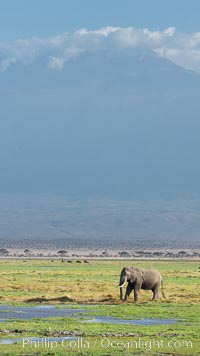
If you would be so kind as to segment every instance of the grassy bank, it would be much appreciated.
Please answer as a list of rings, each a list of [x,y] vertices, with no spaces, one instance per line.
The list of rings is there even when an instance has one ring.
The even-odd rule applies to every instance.
[[[19,337],[27,339],[31,336],[46,338],[58,336],[75,335],[80,338],[71,344],[66,340],[63,346],[60,341],[56,344],[46,343],[46,347],[38,344],[38,349],[30,343],[23,346],[22,342],[14,345],[0,346],[6,355],[30,354],[49,355],[134,355],[138,354],[145,355],[153,354],[158,355],[196,355],[200,354],[199,336],[200,294],[199,280],[200,270],[198,261],[125,261],[121,260],[105,261],[97,261],[93,260],[86,264],[74,262],[69,264],[60,260],[12,260],[6,259],[0,261],[0,303],[5,304],[27,304],[34,305],[39,302],[52,304],[73,303],[73,307],[78,310],[80,302],[87,305],[89,315],[82,315],[81,319],[67,318],[40,319],[7,321],[0,324],[1,338]],[[151,296],[151,291],[140,291],[139,302],[133,305],[131,295],[128,305],[119,301],[119,290],[115,287],[118,283],[120,270],[123,266],[136,265],[142,267],[153,267],[160,270],[164,278],[166,300],[160,297],[159,302],[150,302]],[[148,326],[96,323],[90,323],[86,321],[96,315],[104,315],[126,319],[157,318],[177,318],[177,324]]]

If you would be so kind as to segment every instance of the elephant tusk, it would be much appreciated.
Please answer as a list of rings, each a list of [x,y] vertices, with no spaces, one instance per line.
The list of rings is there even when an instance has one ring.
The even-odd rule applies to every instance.
[[[117,286],[120,288],[121,288],[125,285],[126,281],[123,283],[124,284]]]
[[[119,288],[121,288],[126,284],[127,280],[127,276],[126,276],[124,281],[125,282],[120,285],[119,283]]]

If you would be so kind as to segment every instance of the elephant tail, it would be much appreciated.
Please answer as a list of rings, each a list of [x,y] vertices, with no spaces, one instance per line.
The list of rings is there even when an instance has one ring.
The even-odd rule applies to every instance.
[[[161,280],[162,294],[163,297],[166,298],[164,291],[163,280]]]

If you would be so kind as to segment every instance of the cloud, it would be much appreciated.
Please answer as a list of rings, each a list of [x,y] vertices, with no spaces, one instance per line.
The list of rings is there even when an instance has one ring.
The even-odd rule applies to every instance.
[[[48,68],[56,70],[60,70],[63,69],[64,65],[64,60],[61,58],[52,56],[49,61]]]
[[[166,58],[170,60],[174,63],[184,68],[191,70],[193,70],[200,73],[200,50],[197,49],[193,50],[184,49],[178,48],[180,49],[170,48],[165,48],[163,47],[156,50],[157,54],[158,54],[162,57]]]
[[[62,70],[66,62],[72,58],[74,58],[78,57],[83,50],[81,50],[75,47],[68,47],[63,53],[62,57],[56,57],[54,56],[50,57],[49,61],[48,66],[49,69],[60,70]]]
[[[96,30],[79,29],[73,33],[64,33],[56,36],[44,38],[35,37],[27,39],[19,39],[10,43],[0,43],[0,72],[4,72],[8,70],[10,66],[20,62],[24,65],[31,65],[38,57],[43,56],[46,60],[46,65],[49,70],[62,70],[69,60],[77,58],[85,51],[112,50],[116,48],[122,50],[126,48],[130,48],[147,49],[153,51],[159,55],[170,60],[180,66],[200,72],[200,32],[190,34],[177,32],[174,27],[170,27],[161,31],[154,31],[147,28],[140,29],[132,27],[127,28],[107,26]]]
[[[75,35],[81,35],[85,36],[86,35],[90,35],[94,36],[98,35],[106,37],[113,33],[117,32],[118,31],[122,29],[120,27],[116,27],[108,26],[103,28],[102,28],[98,30],[90,31],[84,28],[81,29],[75,32]]]
[[[9,58],[3,59],[0,63],[0,72],[5,72],[10,66],[12,64],[16,62],[16,58],[12,57],[14,58],[11,57]]]

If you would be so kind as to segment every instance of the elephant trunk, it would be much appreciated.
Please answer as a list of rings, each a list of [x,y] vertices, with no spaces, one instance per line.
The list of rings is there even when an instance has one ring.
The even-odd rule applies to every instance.
[[[122,288],[125,284],[127,280],[127,279],[126,275],[125,278],[121,276],[120,279],[119,283],[120,291],[120,300],[123,300],[123,292]]]
[[[127,281],[127,277],[123,278],[122,276],[120,279],[119,285],[120,289],[124,286]]]
[[[123,291],[122,289],[125,284],[126,284],[127,280],[127,276],[125,272],[125,267],[121,272],[120,279],[118,287],[120,288],[120,300],[123,300]]]

